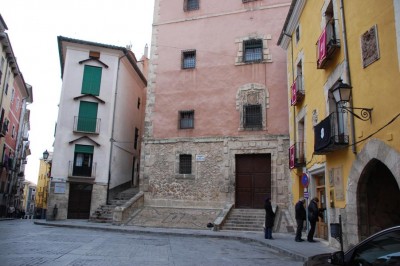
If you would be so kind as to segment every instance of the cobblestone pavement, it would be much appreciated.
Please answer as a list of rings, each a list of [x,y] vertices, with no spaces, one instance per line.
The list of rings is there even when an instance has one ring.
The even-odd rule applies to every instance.
[[[154,230],[151,234],[132,231],[93,230],[68,227],[55,227],[50,224],[44,225],[34,224],[32,220],[9,220],[0,222],[0,264],[5,266],[30,265],[68,265],[72,266],[85,265],[94,265],[98,266],[109,265],[155,265],[179,266],[194,265],[252,265],[302,265],[302,263],[260,243],[244,239],[216,238],[192,235],[158,234]]]
[[[206,225],[210,222],[214,222],[221,210],[219,209],[190,209],[168,208],[157,208],[146,206],[128,222],[127,225],[154,227],[182,228],[199,229],[207,229]]]

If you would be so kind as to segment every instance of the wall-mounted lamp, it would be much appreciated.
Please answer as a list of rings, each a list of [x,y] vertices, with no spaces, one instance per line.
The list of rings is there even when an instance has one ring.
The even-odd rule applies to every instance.
[[[363,121],[371,120],[369,121],[372,122],[372,118],[371,113],[373,109],[371,108],[367,108],[347,107],[343,104],[349,102],[351,95],[352,88],[351,86],[347,84],[342,82],[342,79],[339,79],[336,85],[331,91],[335,99],[335,100],[342,112],[348,112],[357,118]],[[359,114],[354,113],[357,111]]]
[[[47,160],[49,156],[49,153],[46,149],[44,153],[43,151],[43,159],[46,160]]]

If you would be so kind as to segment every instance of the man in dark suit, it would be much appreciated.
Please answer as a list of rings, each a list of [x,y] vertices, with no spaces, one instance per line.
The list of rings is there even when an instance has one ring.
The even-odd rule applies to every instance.
[[[305,200],[304,198],[300,198],[298,202],[296,203],[295,208],[295,217],[297,225],[296,235],[295,240],[296,242],[300,242],[305,241],[301,238],[304,222],[306,219],[306,211],[304,206]]]

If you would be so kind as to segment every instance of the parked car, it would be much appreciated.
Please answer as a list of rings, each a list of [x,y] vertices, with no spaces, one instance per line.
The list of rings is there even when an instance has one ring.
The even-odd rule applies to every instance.
[[[381,231],[371,236],[345,252],[341,251],[335,252],[331,254],[321,254],[310,257],[308,259],[304,264],[304,266],[329,265],[349,265],[353,266],[392,265],[400,265],[400,225],[393,227]]]

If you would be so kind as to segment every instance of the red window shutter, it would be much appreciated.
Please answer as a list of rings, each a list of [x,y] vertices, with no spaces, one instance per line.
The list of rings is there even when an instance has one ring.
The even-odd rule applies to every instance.
[[[292,169],[295,167],[295,145],[292,145],[289,149],[289,168]]]
[[[297,101],[297,89],[296,82],[294,82],[291,87],[291,91],[292,95],[291,96],[291,104],[292,106],[296,105]]]
[[[321,65],[322,63],[325,59],[327,55],[327,47],[326,38],[327,40],[326,27],[321,34],[318,41],[318,65]]]

